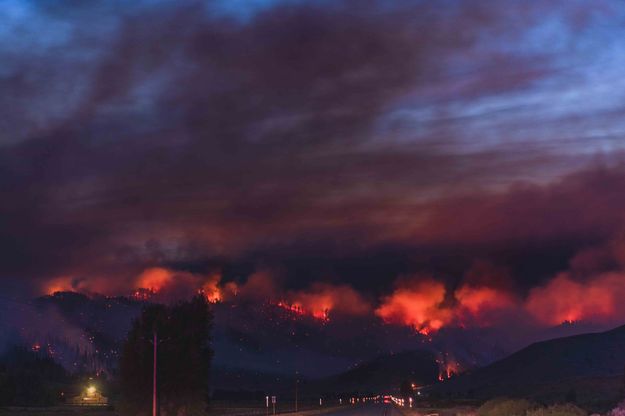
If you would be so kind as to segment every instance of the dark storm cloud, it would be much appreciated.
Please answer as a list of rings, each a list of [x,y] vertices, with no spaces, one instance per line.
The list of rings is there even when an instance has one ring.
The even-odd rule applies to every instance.
[[[19,278],[70,276],[124,280],[153,264],[232,269],[233,278],[261,266],[286,269],[287,285],[296,286],[318,279],[342,280],[379,291],[398,275],[428,269],[457,280],[481,257],[509,264],[513,278],[536,280],[563,267],[580,246],[609,238],[621,200],[611,201],[596,183],[570,178],[551,186],[505,189],[513,180],[561,174],[564,164],[586,160],[585,152],[573,152],[565,156],[541,143],[486,146],[488,137],[468,144],[455,128],[458,120],[475,121],[475,112],[466,112],[467,101],[489,99],[518,103],[508,96],[550,78],[558,63],[553,54],[532,50],[533,35],[525,33],[542,17],[542,8],[492,6],[482,2],[398,2],[394,4],[344,1],[330,4],[279,4],[253,13],[247,20],[216,13],[209,3],[141,3],[129,8],[67,2],[38,8],[31,3],[24,13],[40,25],[43,37],[32,27],[18,50],[2,49],[12,64],[0,80],[3,121],[0,155],[2,277],[12,284]],[[591,201],[602,208],[596,214],[577,222],[581,208]],[[559,254],[557,260],[542,265],[540,255],[545,247]],[[531,52],[501,48],[498,42],[518,42]],[[499,104],[477,102],[478,115],[499,108]],[[510,106],[496,113],[505,129]],[[456,104],[457,110],[436,108],[440,102]],[[618,188],[621,173],[608,174]],[[578,204],[572,216],[567,204]]]

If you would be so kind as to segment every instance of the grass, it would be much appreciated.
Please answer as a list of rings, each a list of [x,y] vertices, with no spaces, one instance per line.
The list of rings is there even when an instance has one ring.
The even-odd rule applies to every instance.
[[[558,404],[552,406],[541,408],[535,409],[527,413],[527,416],[587,416],[587,412],[584,410],[572,404]]]
[[[478,416],[526,416],[529,412],[538,406],[534,403],[525,399],[511,399],[499,398],[488,401],[478,408],[477,413]]]
[[[588,412],[571,403],[561,404],[557,404],[549,406],[541,406],[531,401],[524,399],[516,399],[499,398],[488,401],[478,408],[477,413],[478,416],[587,416]]]

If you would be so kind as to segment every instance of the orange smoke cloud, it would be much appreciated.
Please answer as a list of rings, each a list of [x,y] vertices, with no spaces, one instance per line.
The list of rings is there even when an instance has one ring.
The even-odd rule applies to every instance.
[[[240,299],[249,301],[250,300],[264,301],[273,300],[280,298],[279,290],[274,278],[268,271],[258,271],[249,276],[245,283],[236,288],[236,293]]]
[[[534,288],[530,293],[526,303],[526,308],[529,313],[540,322],[544,324],[556,325],[565,322],[572,322],[580,320],[609,319],[617,315],[621,317],[625,316],[625,306],[621,304],[625,293],[625,276],[618,273],[605,273],[585,282],[574,281],[567,273],[562,273],[542,287]]]
[[[54,293],[74,290],[74,285],[71,277],[58,277],[48,281],[44,285],[43,292],[48,295],[53,295]]]
[[[508,310],[516,307],[518,302],[510,293],[491,287],[477,287],[470,285],[464,285],[455,291],[454,295],[457,302],[455,313],[459,320],[465,321],[469,319],[474,323],[480,326],[487,326],[493,324],[499,316],[498,312],[502,310]]]
[[[425,335],[438,330],[450,322],[453,318],[452,311],[442,305],[445,299],[446,293],[445,287],[442,283],[432,280],[425,280],[410,283],[395,290],[393,294],[383,299],[382,303],[375,312],[377,316],[381,317],[385,322],[402,324],[413,327]]]
[[[371,311],[371,305],[357,292],[349,286],[345,285],[339,285],[337,286],[325,283],[315,283],[308,290],[302,291],[290,292],[287,296],[288,301],[291,306],[295,306],[299,308],[305,313],[307,313],[318,319],[328,319],[331,312],[345,315],[356,316],[365,315]]]
[[[124,287],[128,283],[122,283],[117,279],[112,279],[107,276],[93,276],[89,278],[85,278],[73,276],[60,276],[48,280],[43,283],[40,288],[41,292],[46,295],[52,295],[57,292],[72,291],[87,294],[91,294],[114,295],[124,291]]]
[[[138,298],[147,299],[156,294],[162,294],[166,292],[171,298],[182,297],[189,293],[194,293],[201,287],[204,280],[211,281],[212,275],[207,278],[203,276],[183,271],[178,271],[161,267],[152,267],[144,270],[134,278],[126,279],[114,278],[110,276],[91,276],[78,278],[73,276],[63,276],[51,279],[45,282],[42,287],[42,291],[46,294],[51,294],[61,291],[72,291],[90,295],[92,294],[111,295],[130,294]]]
[[[405,282],[389,296],[385,298],[375,313],[385,321],[410,326],[424,334],[430,334],[445,326],[456,325],[487,326],[501,324],[504,316],[525,319],[532,317],[540,325],[557,325],[567,322],[583,321],[610,323],[625,318],[625,304],[621,301],[625,296],[625,274],[614,272],[599,274],[592,278],[584,281],[575,280],[570,273],[561,273],[543,286],[532,289],[525,300],[518,298],[509,291],[487,286],[465,284],[454,292],[452,301],[446,302],[449,296],[443,284],[432,280],[428,280],[415,283]]]
[[[137,278],[136,283],[136,289],[147,289],[153,292],[158,292],[168,285],[172,283],[175,273],[168,269],[157,267],[144,270]]]
[[[303,316],[308,315],[325,321],[333,313],[354,316],[365,315],[371,311],[371,305],[363,296],[348,285],[335,285],[327,283],[314,283],[308,289],[286,291],[280,287],[278,277],[266,270],[261,270],[250,275],[246,282],[238,286],[228,289],[226,285],[222,290],[227,289],[231,292],[236,291],[238,299],[245,301],[255,301],[268,302],[295,314]]]
[[[210,303],[215,303],[232,299],[238,292],[238,288],[236,284],[232,282],[222,283],[222,274],[215,272],[206,276],[183,271],[179,271],[158,267],[147,269],[138,276],[135,285],[136,289],[146,289],[155,294],[160,294],[171,299],[183,298],[195,293],[202,293]]]

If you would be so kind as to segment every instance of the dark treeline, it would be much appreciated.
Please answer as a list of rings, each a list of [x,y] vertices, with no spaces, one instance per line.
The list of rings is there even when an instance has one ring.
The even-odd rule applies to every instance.
[[[21,346],[14,346],[7,349],[0,357],[0,406],[45,406],[57,403],[62,399],[61,394],[66,387],[71,384],[71,378],[65,369],[51,358],[31,351]]]
[[[146,308],[141,315],[133,324],[124,347],[120,363],[120,388],[122,393],[120,410],[125,414],[134,415],[150,414],[152,401],[153,337],[155,330],[158,336],[158,385],[160,416],[190,414],[205,410],[208,404],[210,363],[213,353],[210,346],[210,331],[212,324],[212,312],[204,296],[197,296],[190,301],[179,303],[172,306],[152,305]]]
[[[89,353],[76,350],[70,371],[48,353],[47,348],[35,349],[21,345],[9,346],[0,356],[0,407],[17,406],[51,406],[70,402],[72,398],[83,394],[88,386],[95,385],[121,413],[135,416],[151,413],[153,368],[153,333],[158,333],[158,364],[157,369],[160,415],[187,414],[204,411],[208,406],[210,366],[213,354],[210,343],[213,314],[209,304],[203,296],[197,296],[189,301],[168,306],[159,304],[148,305],[134,322],[126,338],[118,365],[111,371],[94,371],[95,366],[89,365],[95,358]]]

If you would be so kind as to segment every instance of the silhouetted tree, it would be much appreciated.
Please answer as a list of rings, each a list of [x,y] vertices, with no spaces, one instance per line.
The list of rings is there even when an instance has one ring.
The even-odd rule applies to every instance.
[[[160,416],[187,414],[205,409],[208,399],[208,386],[210,364],[213,353],[210,347],[210,332],[212,325],[212,312],[204,296],[197,296],[190,301],[179,303],[173,306],[153,305],[146,308],[141,315],[133,324],[124,346],[120,362],[120,385],[122,392],[122,412],[133,415],[150,414],[152,399],[153,345],[152,341],[154,329],[158,335],[158,356],[157,379]]]
[[[68,376],[63,367],[56,363],[49,357],[34,353],[23,347],[16,346],[8,349],[0,358],[0,406],[41,406],[55,404],[59,399],[59,394],[65,388],[68,381]]]

